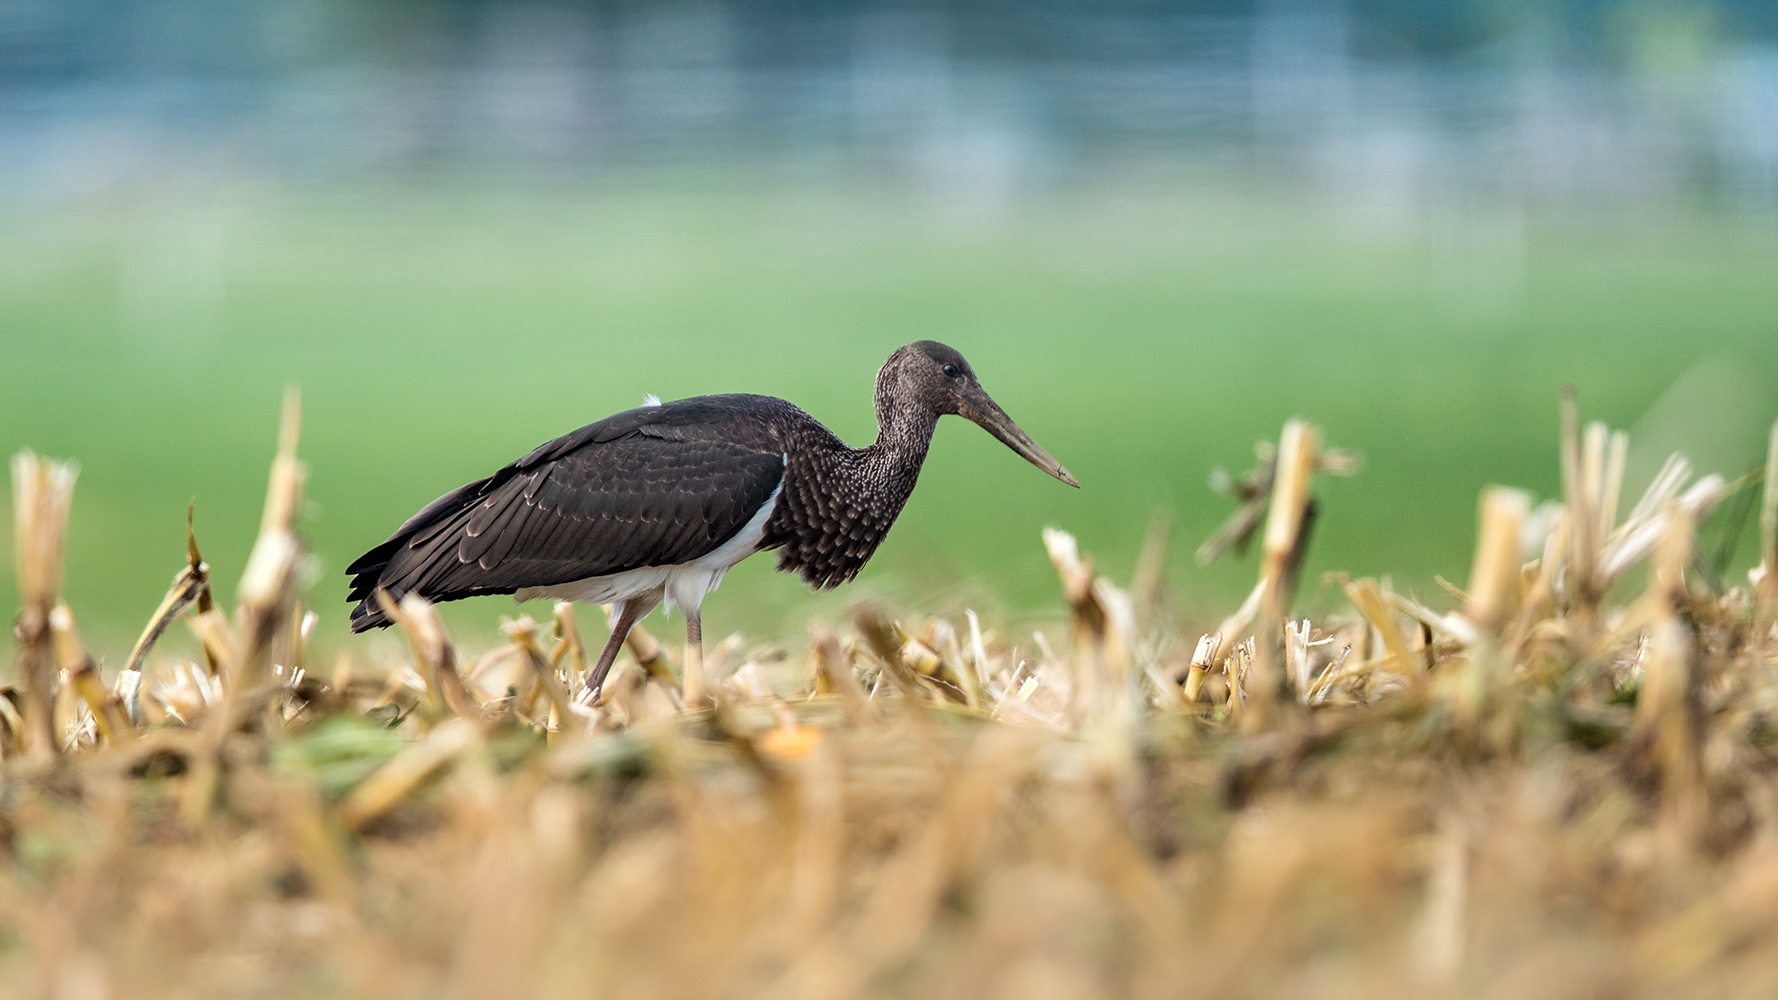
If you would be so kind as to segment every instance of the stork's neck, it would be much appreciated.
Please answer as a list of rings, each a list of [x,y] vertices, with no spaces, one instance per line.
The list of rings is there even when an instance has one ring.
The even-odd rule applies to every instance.
[[[877,474],[898,482],[905,480],[905,488],[910,490],[929,449],[938,417],[929,407],[898,402],[879,390],[877,401],[879,432],[876,440],[861,452],[867,463]]]
[[[928,405],[910,406],[907,395],[881,391],[877,393],[878,437],[865,448],[853,449],[799,410],[786,448],[787,466],[782,493],[766,526],[763,547],[780,549],[779,568],[797,571],[809,585],[822,589],[853,579],[883,540],[911,495],[936,426],[937,414]]]

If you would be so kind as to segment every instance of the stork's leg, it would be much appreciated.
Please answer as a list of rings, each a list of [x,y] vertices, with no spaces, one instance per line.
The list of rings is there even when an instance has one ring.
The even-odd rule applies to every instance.
[[[631,598],[620,605],[610,636],[587,680],[591,703],[596,704],[604,681],[619,651],[635,623],[651,609],[652,603],[641,598]]]
[[[686,609],[686,631],[687,635],[683,682],[684,702],[687,708],[701,707],[704,701],[703,666],[701,632],[701,612],[695,608]]]

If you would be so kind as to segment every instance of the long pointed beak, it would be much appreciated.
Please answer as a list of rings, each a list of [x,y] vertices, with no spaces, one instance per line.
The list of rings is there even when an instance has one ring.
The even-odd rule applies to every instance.
[[[976,391],[962,409],[962,415],[978,424],[1015,452],[1035,466],[1066,484],[1078,488],[1080,484],[1063,466],[1024,431],[984,392]]]

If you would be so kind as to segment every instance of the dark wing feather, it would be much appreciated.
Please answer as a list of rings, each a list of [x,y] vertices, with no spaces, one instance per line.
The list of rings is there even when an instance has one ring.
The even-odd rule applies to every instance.
[[[564,583],[644,567],[688,562],[712,551],[735,534],[768,501],[784,476],[784,453],[770,421],[751,415],[741,397],[709,397],[624,412],[545,444],[489,478],[473,482],[434,501],[350,567],[354,631],[389,625],[373,595],[379,587],[396,596],[417,593],[435,602]]]

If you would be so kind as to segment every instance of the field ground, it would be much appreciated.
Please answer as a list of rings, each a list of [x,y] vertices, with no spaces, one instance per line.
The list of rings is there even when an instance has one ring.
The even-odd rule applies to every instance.
[[[426,501],[561,432],[656,395],[752,390],[789,397],[857,443],[873,433],[868,399],[875,366],[899,342],[930,336],[961,348],[1005,407],[1082,480],[1078,494],[1042,477],[974,428],[947,421],[909,508],[861,586],[939,614],[972,604],[1006,622],[1057,607],[1037,532],[1046,523],[1072,529],[1115,578],[1127,577],[1151,510],[1168,506],[1178,519],[1171,582],[1182,607],[1220,610],[1252,581],[1252,565],[1192,566],[1190,549],[1230,508],[1204,485],[1213,466],[1246,469],[1252,443],[1301,413],[1368,459],[1360,476],[1329,485],[1304,593],[1324,568],[1390,575],[1406,590],[1466,572],[1479,487],[1497,481],[1554,494],[1556,388],[1573,381],[1585,415],[1632,429],[1631,495],[1669,445],[1687,446],[1702,465],[1734,474],[1758,460],[1761,432],[1778,413],[1778,228],[1698,211],[1556,218],[1488,213],[1379,216],[1268,192],[1110,184],[1039,195],[1008,212],[969,215],[909,198],[854,190],[641,185],[523,190],[441,183],[321,190],[229,183],[33,212],[11,207],[0,230],[0,453],[24,448],[81,461],[65,592],[96,646],[117,661],[180,562],[185,505],[195,498],[198,535],[226,593],[253,537],[282,384],[303,387],[317,604],[337,633],[345,564]],[[707,635],[796,633],[812,614],[835,616],[856,591],[817,599],[758,559],[738,570],[708,608]],[[449,609],[456,628],[481,634],[512,606],[497,598]],[[15,604],[10,575],[0,583],[0,607]]]
[[[1288,621],[1319,438],[1299,421],[1281,435],[1259,600],[1201,639],[1087,564],[1064,531],[1043,538],[1068,621],[1048,642],[1018,626],[866,605],[778,650],[720,642],[699,662],[638,631],[601,687],[567,604],[537,630],[515,623],[495,649],[481,631],[452,646],[425,600],[410,595],[396,614],[412,643],[314,656],[294,532],[304,481],[293,450],[274,464],[263,527],[233,616],[213,606],[205,571],[183,569],[156,622],[188,614],[205,647],[196,661],[158,650],[107,685],[56,597],[54,555],[68,505],[67,471],[25,457],[18,665],[25,681],[0,700],[0,996],[457,997],[1087,998],[1766,997],[1778,959],[1778,467],[1761,479],[1762,564],[1755,587],[1716,592],[1694,571],[1698,522],[1730,489],[1720,478],[1663,475],[1620,521],[1603,501],[1623,486],[1604,434],[1584,433],[1565,402],[1563,454],[1572,459],[1560,519],[1536,520],[1522,491],[1489,490],[1467,596],[1422,605],[1373,577],[1346,581],[1326,611]]]

